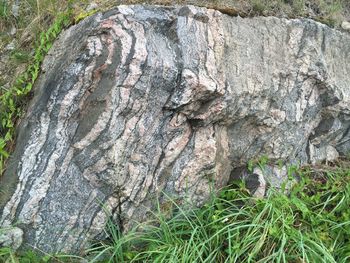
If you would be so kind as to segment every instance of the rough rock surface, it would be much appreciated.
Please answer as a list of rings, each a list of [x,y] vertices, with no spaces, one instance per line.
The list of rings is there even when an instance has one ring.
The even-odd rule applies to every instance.
[[[341,27],[345,30],[346,30],[350,31],[350,22],[344,21],[343,21],[341,25]]]
[[[103,230],[110,213],[118,225],[126,230],[134,220],[145,220],[157,197],[162,198],[162,190],[170,196],[185,197],[197,206],[206,200],[212,188],[219,188],[228,183],[232,170],[263,154],[274,160],[300,161],[304,163],[335,158],[340,154],[347,154],[350,148],[350,36],[310,20],[289,20],[270,17],[243,18],[224,15],[217,11],[189,6],[172,8],[152,6],[122,6],[108,12],[90,17],[63,33],[44,62],[43,70],[27,115],[20,124],[17,147],[5,174],[1,179],[1,191],[6,191],[0,202],[2,226],[13,225],[16,233],[24,232],[22,246],[28,245],[46,252],[59,252],[79,253],[93,240],[103,236]]]

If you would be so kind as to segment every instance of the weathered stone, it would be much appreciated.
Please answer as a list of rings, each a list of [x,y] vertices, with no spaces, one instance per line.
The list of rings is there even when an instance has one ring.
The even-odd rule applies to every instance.
[[[193,7],[123,6],[102,14],[97,14],[72,27],[62,34],[43,64],[43,72],[35,88],[35,94],[28,111],[20,126],[16,149],[1,182],[1,191],[6,191],[0,202],[2,214],[0,220],[2,227],[14,224],[24,231],[23,246],[28,245],[49,253],[60,252],[79,253],[94,239],[103,237],[103,230],[110,214],[121,228],[128,229],[133,221],[145,220],[156,199],[162,200],[163,191],[170,196],[187,198],[196,205],[202,204],[213,190],[224,186],[228,181],[232,170],[263,154],[274,160],[313,162],[347,153],[350,148],[350,36],[313,21],[305,19],[288,20],[271,17],[244,18],[227,16],[217,11]]]
[[[277,165],[269,164],[267,165],[256,165],[256,167],[250,171],[248,170],[247,166],[237,167],[232,170],[230,177],[230,182],[241,180],[245,182],[245,186],[254,197],[260,198],[264,198],[266,193],[269,188],[272,188],[279,191],[283,191],[287,194],[289,193],[291,188],[296,183],[298,178],[293,169],[293,167],[298,167],[294,165],[287,166],[285,165]]]
[[[13,36],[17,33],[17,30],[15,26],[12,26],[9,33],[12,37]]]
[[[16,44],[17,44],[15,40],[13,40],[8,44],[6,45],[4,49],[7,51],[11,51],[15,49],[16,48]]]
[[[252,196],[259,198],[263,198],[265,195],[267,188],[267,184],[263,173],[262,170],[257,167],[252,171],[249,171],[245,165],[244,167],[240,167],[236,168],[231,172],[230,181],[231,182],[238,180],[241,180],[245,182],[245,188],[250,192]]]
[[[345,30],[346,30],[350,31],[350,22],[344,21],[343,21],[341,25],[341,27]]]
[[[98,4],[94,3],[96,2],[92,2],[86,7],[86,11],[89,12],[94,10],[98,8]]]
[[[10,227],[8,228],[4,228],[0,230],[0,247],[11,247],[16,250],[17,249],[22,245],[23,239],[23,232],[20,228],[14,227]]]

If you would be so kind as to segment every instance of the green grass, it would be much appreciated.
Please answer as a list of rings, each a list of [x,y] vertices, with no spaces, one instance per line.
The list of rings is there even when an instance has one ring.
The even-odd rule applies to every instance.
[[[174,215],[169,219],[165,216],[160,206],[154,216],[154,220],[146,225],[141,225],[126,235],[120,235],[117,228],[113,224],[109,224],[109,231],[112,242],[103,243],[89,252],[96,256],[90,262],[349,262],[350,258],[350,171],[347,167],[328,170],[310,169],[297,170],[302,179],[292,190],[289,196],[272,189],[269,190],[265,199],[252,198],[242,184],[227,188],[202,208],[191,210],[186,210],[178,206],[176,202],[170,200],[174,208]]]
[[[40,66],[45,56],[56,38],[62,29],[71,23],[71,16],[69,12],[65,12],[58,15],[57,16],[54,22],[46,31],[41,33],[36,45],[34,54],[32,59],[21,53],[16,53],[13,55],[19,59],[23,59],[30,60],[30,65],[29,63],[26,71],[17,78],[13,86],[9,89],[4,89],[0,97],[0,173],[1,175],[4,169],[4,164],[9,155],[11,145],[14,141],[15,126],[16,120],[23,115],[23,110],[29,95],[40,71]]]
[[[142,224],[125,235],[121,235],[113,224],[109,224],[108,229],[111,240],[97,245],[89,251],[89,260],[93,262],[350,262],[350,168],[341,162],[338,168],[327,167],[299,170],[299,174],[303,179],[288,196],[271,189],[268,193],[266,199],[253,199],[241,184],[224,190],[201,209],[188,210],[179,207],[174,200],[168,200],[173,209],[171,218],[165,215],[162,206],[154,216],[154,220],[147,225]],[[0,176],[5,169],[5,162],[14,146],[16,121],[22,116],[33,85],[40,72],[40,64],[57,36],[63,28],[91,14],[84,11],[87,1],[69,1],[29,0],[21,2],[20,17],[15,19],[10,13],[10,1],[0,0],[0,31],[4,32],[13,25],[18,29],[15,37],[20,45],[10,54],[9,67],[10,71],[19,65],[25,65],[25,70],[11,80],[10,89],[3,86],[4,81],[0,78]],[[243,15],[285,15],[293,18],[307,15],[305,0],[251,0],[247,1],[219,0],[213,2],[197,0],[197,4],[219,9],[228,13],[239,3],[246,3],[238,7],[237,13]],[[339,24],[343,18],[344,6],[350,6],[346,0],[312,0],[314,8],[318,10],[315,19],[333,26]],[[38,257],[30,251],[20,257],[8,248],[0,248],[0,262],[66,262],[69,258],[62,256],[53,256]],[[109,0],[96,1],[104,10],[111,7],[116,3]],[[6,34],[0,33],[0,50],[11,40]],[[151,0],[146,3],[187,3],[191,1],[161,1]],[[146,2],[138,0],[118,1],[118,4]],[[264,165],[265,160],[261,159],[257,164]]]
[[[2,85],[0,85],[0,176],[2,175],[6,167],[6,162],[14,147],[15,141],[15,128],[17,120],[23,116],[26,105],[29,100],[33,86],[40,72],[40,66],[45,56],[53,44],[54,41],[62,30],[85,17],[94,13],[96,11],[82,12],[80,7],[72,5],[82,1],[59,1],[62,10],[55,8],[55,3],[58,4],[58,1],[46,1],[42,0],[30,1],[26,1],[21,6],[20,13],[26,18],[14,18],[9,12],[10,5],[5,0],[0,0],[0,29],[15,25],[22,30],[22,36],[18,36],[19,39],[30,30],[33,37],[29,39],[28,47],[17,48],[11,52],[8,66],[10,69],[24,63],[26,66],[24,71],[13,79],[10,88],[6,88]],[[51,21],[49,26],[45,25],[46,20]],[[27,13],[34,10],[32,15]],[[4,81],[2,81],[0,75],[0,84]],[[34,20],[29,22],[30,18]]]
[[[288,196],[271,188],[264,199],[259,199],[252,197],[241,181],[222,190],[201,208],[189,209],[170,198],[167,204],[158,206],[157,212],[153,213],[149,222],[139,224],[132,230],[124,235],[120,234],[116,225],[109,223],[106,230],[110,238],[104,242],[96,244],[87,253],[86,259],[90,262],[222,262],[329,262],[345,263],[350,261],[350,168],[349,161],[341,161],[335,166],[303,167],[296,171],[301,181],[294,186]],[[0,260],[15,259],[8,262],[75,262],[73,257],[63,256],[37,258],[33,261],[27,260],[35,254],[29,252],[20,258],[10,250],[6,248],[0,250]]]

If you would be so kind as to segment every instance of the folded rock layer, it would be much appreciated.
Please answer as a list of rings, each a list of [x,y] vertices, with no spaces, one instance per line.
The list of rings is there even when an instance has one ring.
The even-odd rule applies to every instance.
[[[265,154],[272,160],[299,161],[303,163],[334,159],[350,151],[350,36],[313,21],[305,19],[288,20],[271,17],[242,18],[225,15],[218,11],[190,6],[177,7],[141,6],[123,6],[90,17],[65,31],[56,42],[44,62],[43,69],[27,114],[20,125],[16,149],[1,181],[1,191],[6,192],[1,199],[0,226],[16,226],[6,235],[15,247],[31,246],[45,252],[81,253],[92,241],[104,237],[103,230],[110,217],[126,232],[134,222],[146,220],[157,199],[164,200],[164,195],[187,200],[196,205],[201,205],[213,191],[227,184],[233,169]]]

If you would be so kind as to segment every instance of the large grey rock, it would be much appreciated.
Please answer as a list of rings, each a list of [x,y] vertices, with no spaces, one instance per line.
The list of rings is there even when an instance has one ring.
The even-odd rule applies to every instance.
[[[340,154],[347,154],[350,148],[350,36],[308,19],[289,20],[270,17],[243,18],[224,15],[217,11],[193,7],[123,6],[102,14],[97,14],[72,27],[62,34],[45,60],[41,77],[35,88],[35,94],[28,111],[20,126],[16,150],[1,181],[1,190],[6,192],[1,199],[2,212],[0,224],[4,226],[14,225],[24,232],[22,247],[28,245],[49,253],[58,252],[80,253],[92,240],[103,237],[103,229],[110,215],[121,228],[128,229],[134,220],[141,221],[146,219],[157,198],[161,200],[164,192],[173,197],[183,197],[199,206],[209,197],[211,189],[217,189],[227,184],[232,170],[263,154],[273,160],[298,161],[303,163],[335,158]]]

